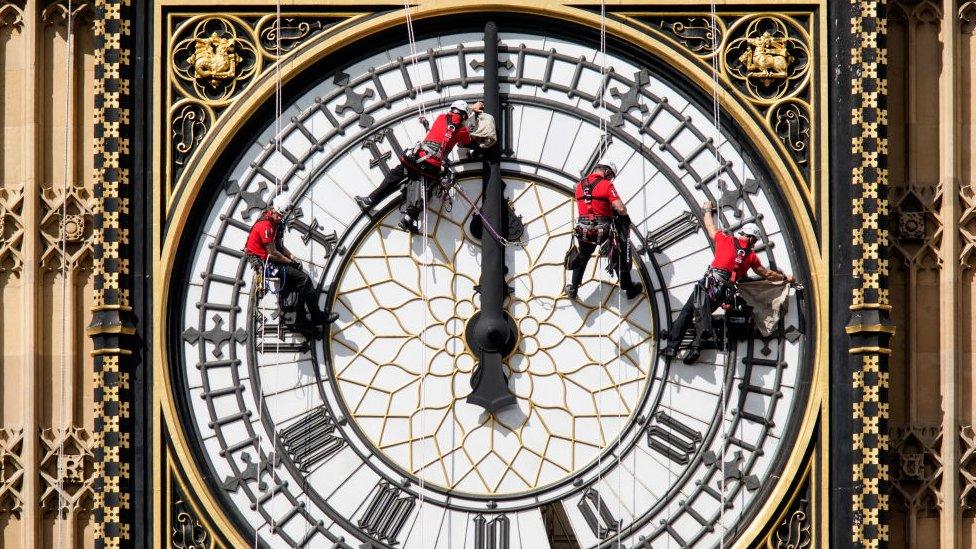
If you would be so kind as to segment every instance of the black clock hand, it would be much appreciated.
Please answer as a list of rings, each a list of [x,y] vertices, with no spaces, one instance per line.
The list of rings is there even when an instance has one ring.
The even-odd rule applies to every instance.
[[[481,239],[482,255],[480,283],[481,309],[467,334],[469,345],[478,355],[479,363],[472,378],[473,391],[467,398],[468,402],[482,407],[491,413],[515,403],[515,397],[509,389],[503,369],[502,359],[511,349],[517,339],[513,323],[508,322],[503,310],[505,294],[504,261],[504,247],[496,238],[485,236]],[[497,144],[486,151],[483,177],[484,193],[483,208],[484,222],[494,227],[501,227],[504,214],[504,191],[500,174],[500,156]],[[499,120],[499,93],[497,69],[497,27],[492,21],[485,25],[485,47],[485,110]]]

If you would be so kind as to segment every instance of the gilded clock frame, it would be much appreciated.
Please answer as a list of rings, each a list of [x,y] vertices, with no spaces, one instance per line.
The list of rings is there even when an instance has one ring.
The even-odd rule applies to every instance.
[[[252,82],[226,102],[216,104],[221,109],[177,180],[170,180],[171,112],[177,105],[169,103],[168,91],[153,97],[153,135],[158,137],[151,158],[158,176],[153,195],[153,310],[156,321],[153,326],[153,471],[153,545],[172,546],[174,536],[198,533],[201,545],[214,547],[248,545],[207,487],[181,424],[170,374],[166,315],[170,305],[167,281],[171,278],[178,241],[187,223],[190,210],[209,171],[253,111],[274,96],[276,80],[272,71],[279,70],[283,82],[303,72],[310,64],[347,44],[405,23],[404,5],[374,0],[338,0],[320,12],[318,0],[291,0],[282,3],[283,15],[310,15],[345,19],[257,71]],[[788,211],[795,217],[802,241],[798,247],[810,263],[810,297],[816,329],[812,334],[813,368],[810,391],[794,445],[777,484],[735,545],[739,548],[768,543],[783,516],[788,516],[802,484],[808,483],[818,539],[828,540],[828,376],[828,255],[829,251],[827,123],[827,24],[826,1],[783,0],[779,14],[755,7],[747,0],[723,2],[718,15],[746,18],[803,18],[808,25],[801,34],[809,53],[805,100],[810,118],[809,165],[805,174],[773,130],[767,103],[737,90],[723,66],[718,94],[724,109],[759,152],[778,185]],[[710,55],[700,56],[671,36],[648,27],[644,17],[708,16],[708,9],[694,12],[678,1],[649,0],[641,10],[607,8],[606,32],[671,63],[699,88],[711,92]],[[410,15],[416,20],[476,12],[509,12],[551,18],[600,29],[599,1],[497,0],[488,3],[478,0],[417,0]],[[276,3],[269,0],[208,1],[198,0],[159,0],[153,7],[154,90],[170,89],[172,36],[159,36],[167,18],[178,12],[189,17],[208,16],[264,15],[275,12]],[[233,5],[236,12],[219,12],[214,3]],[[725,32],[716,55],[725,49]]]

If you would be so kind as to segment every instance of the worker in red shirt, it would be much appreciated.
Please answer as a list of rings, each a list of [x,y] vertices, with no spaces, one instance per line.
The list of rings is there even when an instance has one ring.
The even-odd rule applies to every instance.
[[[300,261],[283,245],[284,217],[289,208],[285,197],[278,195],[250,229],[244,251],[248,262],[260,272],[265,272],[265,266],[278,270],[279,276],[283,278],[283,297],[293,292],[297,294],[298,302],[294,329],[301,332],[310,332],[335,321],[338,317],[337,312],[326,315],[318,308],[317,295],[311,278],[304,272]]]
[[[715,219],[716,207],[710,200],[702,203],[705,214],[704,223],[706,233],[714,243],[714,258],[702,279],[698,283],[672,326],[667,345],[663,352],[666,357],[673,358],[677,355],[678,346],[694,322],[696,331],[695,337],[683,360],[687,364],[695,363],[700,355],[701,339],[711,335],[711,314],[721,306],[728,306],[735,294],[735,283],[747,274],[750,269],[763,278],[770,281],[794,283],[795,277],[766,268],[761,262],[753,248],[762,236],[757,225],[749,223],[739,228],[735,235],[717,229]]]
[[[620,285],[629,300],[642,294],[642,284],[632,281],[630,271],[630,250],[628,238],[630,222],[626,207],[621,200],[612,182],[616,175],[616,166],[610,162],[598,164],[592,172],[577,184],[575,194],[578,212],[577,223],[574,232],[578,246],[576,252],[571,250],[565,266],[572,271],[571,282],[565,286],[564,292],[570,299],[576,300],[586,266],[597,247],[610,252],[608,271],[618,272]],[[610,238],[616,234],[616,242]]]
[[[468,118],[468,103],[462,100],[452,102],[449,111],[438,116],[430,128],[424,140],[417,144],[413,150],[400,156],[400,165],[390,171],[377,188],[367,196],[356,196],[355,200],[363,211],[368,211],[385,196],[411,180],[425,181],[425,189],[431,184],[440,180],[445,160],[457,145],[468,146],[475,140],[465,122]],[[416,233],[420,207],[419,191],[416,197],[408,197],[407,203],[403,209],[404,216],[399,225],[401,229]],[[469,106],[474,113],[480,113],[484,106],[483,101],[477,100]]]

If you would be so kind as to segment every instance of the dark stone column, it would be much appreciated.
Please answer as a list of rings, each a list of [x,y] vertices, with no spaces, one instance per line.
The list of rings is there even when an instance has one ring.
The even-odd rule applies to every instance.
[[[94,507],[96,548],[131,547],[133,534],[132,449],[132,410],[131,396],[134,338],[135,333],[131,292],[132,233],[131,228],[131,136],[132,92],[131,9],[126,0],[98,0],[95,4],[95,13],[94,178],[95,211],[94,220],[94,304],[88,332],[94,343],[95,458]]]
[[[837,322],[831,329],[830,399],[831,403],[831,493],[830,497],[831,547],[885,547],[888,540],[888,375],[889,341],[894,329],[889,320],[888,274],[888,179],[887,166],[886,3],[882,0],[834,1],[831,5],[831,51],[830,56],[832,189],[831,319],[847,319],[846,327]]]

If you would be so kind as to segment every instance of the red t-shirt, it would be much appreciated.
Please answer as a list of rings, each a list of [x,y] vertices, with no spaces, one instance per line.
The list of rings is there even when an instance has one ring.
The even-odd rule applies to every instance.
[[[267,245],[280,239],[279,230],[280,225],[274,222],[266,216],[264,216],[253,225],[248,236],[245,247],[245,252],[256,256],[262,260],[266,260],[268,256]]]
[[[424,140],[436,143],[443,147],[442,151],[441,158],[446,158],[457,144],[466,145],[470,144],[472,140],[469,130],[464,124],[460,116],[453,113],[445,113],[438,116],[432,125],[430,130]],[[448,131],[449,122],[448,117],[450,117],[455,129],[450,137],[445,142],[445,138]],[[436,165],[440,165],[440,159],[432,157],[423,160]]]
[[[734,236],[722,231],[717,231],[714,236],[715,246],[715,252],[714,259],[711,266],[715,268],[730,271],[735,270],[735,278],[737,279],[745,276],[749,269],[763,265],[755,252],[750,250],[737,269],[735,269],[736,247],[733,241]],[[746,239],[738,239],[741,248],[746,249],[748,245]]]
[[[575,197],[577,202],[579,217],[611,217],[613,213],[611,203],[620,198],[612,182],[595,174],[591,174],[577,184],[575,192]],[[584,197],[584,184],[594,183],[591,193],[592,199],[588,204]]]

